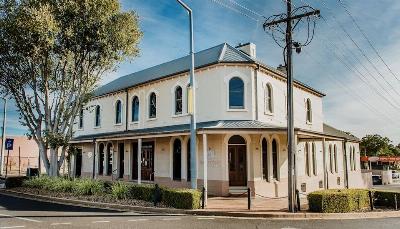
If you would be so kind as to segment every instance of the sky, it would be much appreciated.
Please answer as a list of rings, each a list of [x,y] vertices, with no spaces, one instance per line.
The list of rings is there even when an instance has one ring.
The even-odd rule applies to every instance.
[[[350,132],[361,138],[367,134],[378,134],[389,137],[397,145],[400,141],[400,65],[398,61],[400,57],[400,25],[398,15],[400,8],[400,0],[293,0],[294,7],[308,5],[321,10],[322,17],[316,20],[315,34],[311,43],[302,49],[301,54],[294,54],[294,77],[327,95],[323,100],[323,114],[325,122],[339,129]],[[185,1],[194,11],[195,52],[226,42],[234,46],[240,43],[251,42],[257,44],[257,58],[266,64],[275,67],[283,63],[282,49],[275,43],[270,34],[264,31],[262,25],[266,17],[282,13],[286,10],[286,0],[187,0]],[[187,55],[189,50],[187,14],[175,0],[121,0],[122,10],[134,10],[139,15],[141,28],[144,34],[140,44],[140,56],[130,61],[121,62],[115,72],[107,73],[100,83],[104,84],[127,74]],[[27,131],[18,122],[18,111],[11,100],[8,109],[7,133],[13,135],[23,134]],[[304,39],[307,29],[304,24],[300,24],[294,35],[294,40],[300,42]]]

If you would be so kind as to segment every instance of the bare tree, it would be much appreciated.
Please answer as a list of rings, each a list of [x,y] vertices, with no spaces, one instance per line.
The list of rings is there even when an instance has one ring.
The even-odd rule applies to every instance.
[[[87,103],[104,74],[115,69],[120,61],[135,57],[139,54],[138,43],[142,35],[138,25],[138,18],[135,12],[122,12],[118,0],[2,0],[0,4],[0,87],[1,93],[14,100],[20,112],[20,122],[27,127],[29,136],[36,141],[48,175],[56,176],[64,161],[69,142],[73,135],[73,125],[80,110]]]

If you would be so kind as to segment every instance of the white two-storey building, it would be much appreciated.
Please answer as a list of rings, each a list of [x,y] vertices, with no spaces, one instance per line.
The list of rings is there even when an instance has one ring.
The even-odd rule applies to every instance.
[[[256,60],[256,46],[250,43],[234,47],[224,43],[195,54],[196,105],[197,123],[197,182],[200,189],[206,181],[209,195],[225,196],[236,191],[250,187],[253,194],[272,197],[286,196],[288,172],[286,123],[286,78],[285,73],[270,67]],[[120,180],[144,183],[148,182],[173,187],[190,187],[190,117],[188,113],[188,91],[190,58],[187,56],[119,78],[101,87],[95,92],[95,96],[83,110],[77,120],[73,142],[81,151],[73,161],[73,170],[76,176],[95,177],[99,179]],[[326,188],[364,187],[360,167],[360,160],[358,139],[354,137],[325,124],[323,120],[323,100],[324,94],[296,80],[294,88],[294,105],[297,177],[298,189],[305,193]],[[204,171],[208,173],[204,182]]]

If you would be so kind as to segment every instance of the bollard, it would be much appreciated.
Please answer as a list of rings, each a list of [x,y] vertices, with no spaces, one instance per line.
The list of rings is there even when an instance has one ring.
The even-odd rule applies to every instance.
[[[203,210],[205,207],[205,187],[203,187],[202,190],[202,205],[201,206]]]
[[[247,192],[248,196],[247,194],[248,200],[248,210],[252,209],[251,208],[251,190],[252,189],[248,188]]]
[[[155,184],[155,186],[153,198],[154,206],[157,206],[157,204],[160,200],[160,190],[158,184]]]
[[[372,191],[369,191],[369,194],[370,206],[372,212],[374,210],[374,206],[373,199]]]
[[[395,199],[395,210],[398,210],[398,204],[397,199],[397,195],[396,193],[394,197]]]
[[[300,194],[299,190],[296,189],[295,193],[296,193],[297,206],[297,210],[300,211],[301,211],[300,198]]]

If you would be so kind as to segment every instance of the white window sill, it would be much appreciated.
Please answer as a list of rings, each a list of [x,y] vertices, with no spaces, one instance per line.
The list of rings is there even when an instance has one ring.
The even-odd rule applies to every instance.
[[[312,122],[306,121],[307,126],[308,125],[312,125]]]
[[[132,123],[132,121],[128,123],[131,125],[138,125],[139,123],[139,121],[133,121]]]
[[[115,123],[114,126],[122,126],[122,123]]]
[[[244,108],[236,108],[238,109],[233,108],[229,108],[228,107],[227,112],[247,112],[248,110]]]
[[[95,126],[92,128],[96,129],[100,129],[102,127],[100,126]]]
[[[188,113],[183,113],[181,114],[173,114],[172,117],[173,118],[185,117],[189,115]]]
[[[85,129],[81,128],[78,128],[77,131],[83,131]]]
[[[264,111],[264,114],[268,116],[274,116],[274,113],[272,112]]]
[[[157,117],[153,118],[148,118],[147,121],[153,121],[157,120]]]

